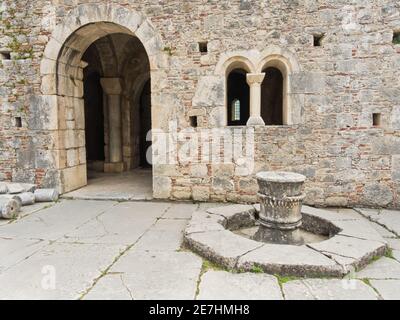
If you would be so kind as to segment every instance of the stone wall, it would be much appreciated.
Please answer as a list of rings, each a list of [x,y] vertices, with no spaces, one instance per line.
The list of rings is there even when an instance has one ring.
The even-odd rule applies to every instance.
[[[0,180],[35,182],[44,186],[60,186],[66,177],[60,174],[60,158],[56,148],[48,147],[54,144],[53,135],[59,129],[54,124],[53,102],[43,98],[43,76],[40,67],[56,27],[73,13],[77,15],[74,21],[91,22],[87,15],[98,15],[96,7],[105,3],[114,8],[123,8],[118,19],[122,21],[125,10],[141,14],[150,22],[157,34],[144,45],[150,57],[152,85],[153,125],[166,130],[169,120],[176,120],[179,128],[189,127],[189,115],[198,115],[198,126],[208,128],[225,126],[225,97],[224,62],[230,57],[241,55],[262,59],[274,47],[297,61],[298,67],[290,76],[290,98],[292,102],[292,121],[287,126],[257,127],[255,134],[256,158],[255,171],[281,169],[299,172],[307,176],[307,204],[348,206],[353,205],[399,207],[400,173],[400,85],[398,73],[400,66],[400,46],[392,43],[393,31],[400,31],[400,7],[397,0],[350,1],[328,0],[315,1],[249,0],[138,1],[44,0],[3,0],[0,5],[0,50],[3,58],[0,63]],[[255,199],[256,184],[252,176],[239,176],[235,174],[235,165],[189,164],[157,166],[154,170],[154,196],[164,198],[247,202]],[[372,113],[381,113],[381,127],[372,127]],[[325,34],[320,47],[313,46],[313,34]],[[208,54],[200,54],[198,42],[208,41]],[[16,128],[16,116],[22,119],[22,128]]]

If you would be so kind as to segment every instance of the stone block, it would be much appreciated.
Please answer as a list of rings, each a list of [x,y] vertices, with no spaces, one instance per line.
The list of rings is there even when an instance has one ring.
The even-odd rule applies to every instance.
[[[291,85],[292,83],[291,93],[323,93],[325,89],[326,84],[325,82],[325,78],[324,74],[320,73],[310,72],[304,72],[291,75]]]
[[[239,257],[263,245],[255,241],[236,236],[236,235],[229,231],[224,230],[222,231],[211,231],[199,233],[192,233],[186,236],[185,240],[195,252],[199,253],[204,257],[216,263],[218,263],[228,268],[233,268],[236,264]]]
[[[153,195],[155,199],[167,199],[171,197],[172,186],[171,179],[172,178],[160,176],[153,176]]]
[[[33,96],[33,94],[30,98],[30,110],[27,121],[30,129],[43,130],[58,130],[58,114],[57,101],[58,97],[54,95]]]
[[[190,173],[192,177],[204,177],[208,176],[208,168],[206,164],[192,164],[190,167]]]
[[[228,192],[229,191],[233,191],[234,189],[234,184],[232,180],[228,178],[224,178],[214,177],[212,180],[212,185],[213,189],[220,191]]]
[[[87,185],[87,178],[86,165],[80,165],[73,167],[69,168],[61,169],[60,174],[60,179],[63,183],[60,187],[60,193],[65,193],[69,191],[72,191]]]
[[[206,107],[223,106],[225,102],[224,88],[225,86],[225,77],[213,76],[206,76],[201,78],[197,86],[196,92],[192,102],[193,107]]]
[[[298,246],[271,244],[266,244],[261,247],[246,254],[240,257],[238,261],[237,268],[247,271],[251,271],[255,267],[259,267],[268,273],[292,276],[309,276],[313,277],[322,275],[339,276],[344,275],[344,270],[331,259],[320,253],[304,245],[302,246]]]
[[[209,201],[210,197],[210,188],[207,186],[193,186],[192,189],[192,196],[194,201]]]
[[[393,200],[393,192],[388,186],[381,183],[369,183],[371,184],[367,184],[364,188],[363,197],[363,202],[366,204],[376,207],[384,207],[390,204]]]

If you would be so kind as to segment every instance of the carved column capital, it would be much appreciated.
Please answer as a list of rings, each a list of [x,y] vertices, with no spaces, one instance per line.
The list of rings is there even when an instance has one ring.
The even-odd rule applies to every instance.
[[[247,83],[250,85],[248,86],[257,85],[261,85],[265,77],[265,73],[248,73],[246,77],[247,79]]]
[[[122,79],[120,78],[101,78],[100,80],[102,88],[107,95],[120,95],[122,92]]]

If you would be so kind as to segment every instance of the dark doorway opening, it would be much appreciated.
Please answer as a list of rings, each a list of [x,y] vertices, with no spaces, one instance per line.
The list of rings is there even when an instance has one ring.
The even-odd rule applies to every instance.
[[[89,68],[89,73],[85,71],[84,78],[84,99],[85,129],[86,151],[86,155],[88,164],[98,161],[104,162],[105,158],[104,143],[104,123],[103,100],[103,91],[100,82],[100,74],[96,72],[90,72]]]
[[[266,125],[283,125],[283,76],[279,69],[272,67],[268,67],[270,68],[265,69],[265,76],[264,80],[262,84],[262,94],[261,111],[261,115]]]
[[[151,168],[151,146],[152,142],[147,140],[150,140],[148,136],[150,131],[152,127],[151,120],[151,83],[149,79],[145,85],[142,91],[140,99],[140,117],[141,123],[140,138],[140,166],[144,168]]]
[[[249,108],[250,96],[250,90],[246,77],[247,72],[242,69],[236,69],[231,71],[228,77],[227,83],[228,93],[227,101],[228,103],[228,112],[227,116],[228,120],[228,126],[235,126],[246,125],[249,118],[250,112]]]

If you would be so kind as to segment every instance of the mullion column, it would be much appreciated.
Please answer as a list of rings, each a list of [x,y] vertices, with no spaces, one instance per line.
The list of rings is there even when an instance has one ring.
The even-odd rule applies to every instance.
[[[247,82],[250,87],[250,117],[247,123],[248,126],[257,126],[257,125],[261,126],[265,125],[265,123],[261,116],[261,86],[263,81],[265,77],[265,73],[256,74],[252,74],[248,73],[247,76]]]

